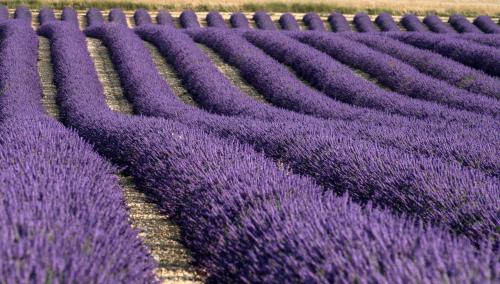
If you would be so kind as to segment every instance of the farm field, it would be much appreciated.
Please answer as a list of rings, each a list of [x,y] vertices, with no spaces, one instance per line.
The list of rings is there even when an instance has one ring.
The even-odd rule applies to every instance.
[[[211,12],[104,9],[31,9],[21,6],[14,9],[0,8],[0,283],[486,283],[498,283],[500,190],[500,25],[497,16],[455,14],[446,16],[404,14],[400,15],[355,13]]]

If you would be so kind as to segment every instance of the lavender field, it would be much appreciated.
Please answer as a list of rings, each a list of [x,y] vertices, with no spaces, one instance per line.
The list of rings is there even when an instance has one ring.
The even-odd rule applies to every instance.
[[[455,13],[446,19],[435,16],[352,15],[332,14],[211,13],[147,11],[53,9],[31,10],[23,6],[11,11],[0,5],[0,283],[499,283],[500,261],[500,23],[486,15],[470,19]]]

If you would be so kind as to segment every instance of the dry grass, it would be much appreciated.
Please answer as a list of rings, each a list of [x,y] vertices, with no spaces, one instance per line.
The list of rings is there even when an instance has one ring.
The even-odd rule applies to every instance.
[[[88,1],[84,0],[15,0],[13,1],[0,1],[0,3],[13,7],[20,4],[26,4],[34,8],[48,5],[58,8],[65,6],[70,6],[81,8],[95,7],[105,9],[113,7],[120,7],[127,9],[147,8],[152,9],[164,8],[172,10],[179,10],[190,8],[200,11],[216,10],[223,11],[250,11],[263,10],[279,12],[305,12],[309,11],[328,12],[335,10],[345,13],[353,13],[359,11],[364,11],[374,15],[383,11],[398,15],[413,12],[421,15],[431,13],[442,15],[449,15],[456,12],[464,13],[469,16],[475,16],[482,14],[498,17],[500,13],[500,2],[496,0],[482,0],[478,1],[462,0],[446,0],[442,1],[428,0],[338,0],[333,1],[323,0],[230,0],[223,1],[183,0],[108,0],[102,1],[92,0]]]

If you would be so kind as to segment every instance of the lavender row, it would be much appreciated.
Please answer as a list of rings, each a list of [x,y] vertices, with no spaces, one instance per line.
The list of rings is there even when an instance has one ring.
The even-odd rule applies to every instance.
[[[458,14],[453,14],[455,15],[450,16],[448,21],[450,25],[454,27],[458,32],[463,33],[482,33],[480,29],[471,23],[462,15]]]
[[[200,26],[197,16],[195,12],[191,10],[186,10],[181,13],[179,20],[183,28],[199,28]]]
[[[114,8],[110,10],[108,19],[110,22],[114,22],[121,25],[126,26],[128,25],[125,13],[123,11],[121,8]]]
[[[212,11],[207,14],[206,19],[207,23],[209,27],[226,28],[226,24],[223,18],[220,14],[220,13]]]
[[[479,44],[453,37],[444,37],[432,34],[414,33],[390,33],[389,36],[422,49],[427,49],[464,64],[483,71],[491,75],[500,76],[500,54],[500,50],[489,46]]]
[[[352,30],[349,24],[346,19],[342,14],[334,12],[330,14],[328,18],[328,22],[330,23],[333,32],[348,32],[352,31]]]
[[[324,193],[308,180],[281,172],[270,162],[246,147],[224,141],[167,120],[139,117],[126,117],[107,111],[97,79],[88,55],[83,48],[84,39],[65,26],[52,24],[42,27],[42,31],[50,36],[55,47],[53,57],[56,70],[66,70],[65,76],[56,76],[62,110],[67,116],[67,123],[88,139],[93,141],[101,152],[129,166],[144,187],[156,193],[165,208],[174,215],[182,227],[186,243],[192,248],[199,263],[207,272],[213,282],[305,282],[324,283],[339,281],[386,279],[391,282],[417,278],[429,281],[445,278],[491,281],[492,272],[486,264],[493,261],[491,254],[487,249],[477,252],[468,242],[451,238],[446,234],[413,226],[376,209],[362,208],[352,203],[346,198],[338,198]],[[431,263],[443,260],[455,273],[445,275],[426,266],[418,267],[415,263]],[[382,270],[371,264],[373,259],[392,268],[396,262],[410,269],[402,271]],[[385,243],[392,243],[391,249],[397,257],[389,257]],[[360,236],[359,242],[352,239],[352,235]],[[141,66],[136,66],[136,70],[146,70]],[[242,269],[234,270],[235,265]]]
[[[429,29],[430,30],[436,33],[455,33],[456,31],[441,20],[438,16],[434,15],[428,15],[423,19],[423,23],[426,24]]]
[[[376,17],[375,22],[380,28],[383,31],[400,31],[400,29],[398,26],[394,21],[391,15],[387,13],[381,13]]]
[[[479,16],[474,20],[474,24],[480,28],[482,30],[487,33],[498,34],[500,33],[500,29],[499,25],[493,22],[490,17],[486,16]]]
[[[146,10],[144,9],[138,9],[134,14],[134,19],[135,25],[140,26],[138,25],[151,24],[152,22],[152,20],[150,16]]]
[[[154,269],[155,263],[135,231],[130,226],[117,178],[112,174],[118,170],[93,151],[92,146],[86,143],[74,132],[66,128],[45,113],[41,103],[41,86],[38,75],[37,62],[38,43],[36,34],[26,23],[28,18],[7,21],[0,25],[0,88],[3,94],[0,98],[0,184],[1,189],[0,218],[0,283],[41,283],[49,281],[100,283],[127,282],[155,283]]]
[[[171,15],[168,11],[162,10],[160,10],[156,18],[157,22],[159,25],[163,25],[171,27],[175,27],[174,21]]]
[[[288,30],[299,31],[300,29],[299,25],[293,15],[289,13],[286,13],[281,16],[280,17],[279,21],[280,25],[283,30]]]
[[[400,21],[404,28],[409,31],[422,32],[427,32],[429,31],[425,25],[420,21],[416,15],[412,14],[408,14],[404,16],[403,16]]]
[[[452,177],[448,182],[434,180],[437,175],[430,173],[435,170],[428,167],[432,164],[443,169],[447,174],[461,176],[453,166],[446,165],[437,159],[421,157],[415,159],[413,154],[403,154],[398,150],[372,142],[364,141],[360,138],[367,134],[377,136],[376,130],[370,132],[371,127],[363,127],[353,123],[338,122],[320,125],[305,121],[291,122],[286,120],[267,122],[203,115],[183,107],[182,111],[174,107],[176,100],[157,94],[163,94],[169,89],[165,82],[157,79],[156,72],[150,58],[140,53],[140,44],[125,53],[121,48],[120,37],[126,38],[129,43],[134,41],[132,37],[114,30],[106,32],[102,29],[100,34],[117,58],[119,53],[123,57],[116,60],[116,66],[124,82],[136,88],[125,88],[139,114],[174,118],[193,127],[202,127],[207,131],[224,137],[235,138],[241,142],[251,144],[258,150],[288,166],[296,173],[313,177],[323,186],[340,193],[346,190],[362,202],[370,200],[377,204],[393,208],[397,211],[401,210],[402,204],[406,204],[404,211],[411,214],[419,214],[432,208],[430,205],[416,210],[410,208],[417,204],[412,200],[396,195],[385,195],[376,196],[367,186],[377,188],[379,192],[387,191],[394,192],[398,191],[397,186],[381,184],[376,180],[381,176],[394,176],[395,181],[404,177],[395,178],[402,171],[392,169],[395,164],[407,169],[402,172],[415,171],[420,173],[430,171],[427,175],[438,183],[428,188],[438,188],[445,184],[454,183]],[[151,26],[142,28],[138,31],[145,39],[155,42],[168,59],[170,51],[174,53],[183,50],[190,54],[197,53],[188,44],[179,45],[183,40],[183,34],[175,35],[176,31]],[[148,70],[153,73],[146,76],[152,80],[145,81],[140,79],[142,75],[123,71],[135,65],[142,65],[141,72]],[[482,187],[486,185],[484,194],[491,195],[490,181],[486,177],[481,177],[472,184],[482,184],[477,190],[483,191]],[[420,195],[419,188],[426,188],[419,179],[408,184],[422,184],[415,189],[415,194]],[[192,63],[186,60],[181,63],[186,66],[192,65],[191,70],[199,59],[191,58]],[[190,84],[203,85],[204,82],[192,82],[184,86],[190,89]],[[407,157],[403,160],[392,161],[393,157]],[[385,128],[377,134],[390,132],[389,128]],[[355,165],[365,164],[361,169]],[[344,168],[338,168],[339,162]],[[354,138],[355,132],[360,134]],[[371,170],[365,172],[364,167]],[[468,174],[478,175],[478,172]],[[421,162],[421,166],[415,165]]]
[[[445,81],[458,87],[475,93],[482,94],[495,98],[500,99],[500,80],[492,77],[483,72],[469,67],[436,53],[420,49],[393,39],[373,34],[352,34],[347,35],[348,38],[364,44],[376,50],[396,58],[418,69],[419,71]]]
[[[355,26],[358,32],[376,32],[378,31],[374,24],[371,21],[370,16],[365,13],[358,13],[354,16],[353,21]]]
[[[343,63],[361,70],[376,79],[382,84],[403,95],[417,99],[435,102],[454,108],[493,116],[497,116],[500,111],[500,104],[496,99],[484,97],[453,86],[445,82],[421,73],[414,68],[389,55],[379,52],[353,41],[334,34],[309,32],[311,33],[295,33],[293,37],[326,53]]]
[[[305,14],[303,18],[303,22],[308,26],[309,30],[322,31],[326,31],[326,29],[321,19],[316,13],[312,12]]]
[[[277,29],[269,15],[268,14],[262,11],[259,11],[254,14],[253,19],[254,20],[256,25],[259,29],[266,30],[275,30]]]

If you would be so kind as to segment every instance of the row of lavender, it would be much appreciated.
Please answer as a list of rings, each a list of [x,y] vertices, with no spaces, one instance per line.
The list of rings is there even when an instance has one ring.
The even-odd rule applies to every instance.
[[[7,14],[0,14],[0,227],[0,283],[132,283],[155,282],[154,270],[155,262],[139,239],[136,231],[131,229],[118,180],[114,174],[117,169],[93,151],[92,147],[75,133],[46,114],[41,103],[42,91],[37,68],[38,37],[31,27],[31,14],[28,9],[20,8],[15,11],[15,19],[9,20]]]
[[[184,84],[199,104],[211,113],[183,105],[158,73],[140,39],[123,25],[107,24],[97,10],[89,10],[87,34],[102,39],[109,48],[126,93],[140,117],[125,116],[110,111],[106,106],[100,85],[72,10],[63,12],[63,22],[56,21],[50,10],[43,10],[39,16],[42,21],[41,34],[50,38],[61,116],[65,124],[73,128],[102,154],[127,170],[137,180],[140,187],[153,193],[167,212],[171,213],[181,226],[185,242],[192,250],[199,265],[204,268],[214,282],[341,282],[345,281],[378,282],[495,282],[498,259],[487,240],[496,239],[498,198],[495,190],[497,169],[496,141],[490,136],[498,127],[490,115],[474,114],[380,90],[348,73],[334,75],[330,85],[338,87],[342,75],[350,83],[338,91],[347,92],[359,82],[364,89],[360,94],[375,94],[374,99],[339,97],[337,102],[303,84],[292,74],[250,42],[272,53],[271,39],[290,47],[299,57],[301,50],[314,50],[284,35],[253,32],[230,34],[223,31],[193,30],[189,33],[195,40],[211,46],[240,68],[248,80],[262,86],[261,92],[274,104],[290,111],[261,104],[247,98],[226,80],[186,34],[169,28],[146,25],[136,30],[140,36],[155,43],[183,78]],[[40,274],[61,276],[49,266],[41,265]],[[147,14],[137,13],[137,23],[148,23]],[[271,159],[279,160],[290,172],[280,170]],[[448,230],[474,239],[475,245],[463,237],[451,235]],[[402,112],[392,106],[395,102],[407,108]],[[305,65],[318,59],[314,51]],[[313,100],[304,100],[304,94],[313,96]],[[387,98],[382,104],[376,97]]]

